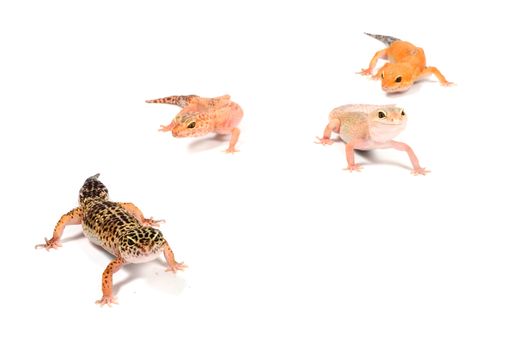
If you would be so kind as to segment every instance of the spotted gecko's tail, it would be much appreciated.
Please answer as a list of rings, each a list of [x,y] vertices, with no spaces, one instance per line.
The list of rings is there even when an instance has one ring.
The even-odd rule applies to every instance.
[[[366,33],[367,32],[363,33],[378,40],[384,43],[385,45],[390,46],[393,42],[401,40],[399,39],[394,37],[382,35]]]
[[[161,98],[151,100],[147,100],[146,103],[156,103],[169,104],[176,105],[183,108],[187,106],[190,102],[190,101],[198,96],[194,95],[174,95],[176,96],[172,96]]]
[[[79,192],[79,203],[81,206],[85,204],[87,200],[92,199],[108,200],[109,198],[108,191],[106,187],[102,182],[97,179],[101,174],[96,174],[86,179],[84,183]]]

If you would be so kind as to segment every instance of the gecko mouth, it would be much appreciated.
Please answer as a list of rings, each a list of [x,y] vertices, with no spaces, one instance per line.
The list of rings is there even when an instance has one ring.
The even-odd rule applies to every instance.
[[[407,91],[411,86],[412,85],[409,85],[405,86],[387,87],[382,87],[383,91],[384,91],[388,93],[399,93]]]
[[[404,123],[404,120],[400,119],[396,119],[398,120],[376,120],[375,123],[379,125],[400,125]]]

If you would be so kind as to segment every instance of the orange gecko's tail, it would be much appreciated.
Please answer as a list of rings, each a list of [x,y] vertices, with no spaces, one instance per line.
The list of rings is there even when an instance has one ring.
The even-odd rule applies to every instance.
[[[148,103],[156,103],[169,104],[176,105],[183,108],[187,106],[190,102],[190,101],[198,96],[195,95],[176,95],[172,96],[145,101]]]
[[[390,46],[393,42],[397,41],[401,40],[400,39],[390,36],[374,34],[371,34],[366,32],[363,34],[365,34],[378,40],[385,44],[386,46]]]

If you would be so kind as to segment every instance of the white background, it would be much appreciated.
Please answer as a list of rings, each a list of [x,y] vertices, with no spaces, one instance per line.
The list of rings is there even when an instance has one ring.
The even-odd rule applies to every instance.
[[[524,160],[525,144],[523,11],[502,0],[498,4],[447,2],[414,5],[403,1],[320,2],[138,1],[14,1],[0,5],[0,71],[2,250],[0,255],[2,348],[43,347],[66,348],[289,349],[525,349],[526,263],[524,216]],[[84,239],[79,225],[65,230],[63,248],[49,252],[32,248],[50,235],[58,218],[77,204],[77,193],[85,178],[99,172],[115,201],[133,201],[149,216],[166,219],[162,229],[178,260],[189,264],[189,270],[172,275],[164,272],[164,260],[122,268],[114,277],[119,306],[99,308],[93,302],[100,297],[101,273],[112,258]],[[330,109],[346,103],[395,103],[405,108],[409,118],[407,129],[397,139],[411,144],[423,166],[433,170],[427,177],[412,177],[406,155],[393,150],[380,150],[356,159],[365,166],[361,174],[342,171],[345,166],[344,145],[321,146],[314,143],[325,127]],[[237,155],[223,154],[228,142],[212,138],[176,139],[156,131],[160,124],[167,124],[179,110],[176,106],[146,104],[143,100],[178,94],[197,94],[209,97],[228,94],[245,109]],[[366,31],[400,37],[424,48],[430,65],[437,66],[456,87],[444,88],[432,77],[402,95],[386,97],[378,83],[356,74],[383,44],[362,34]]]

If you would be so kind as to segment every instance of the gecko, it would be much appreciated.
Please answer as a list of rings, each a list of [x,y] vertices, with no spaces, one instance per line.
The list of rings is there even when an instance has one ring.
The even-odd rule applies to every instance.
[[[93,243],[100,246],[113,255],[115,259],[109,263],[102,275],[102,299],[95,301],[102,306],[117,303],[116,298],[113,294],[113,274],[119,270],[123,265],[130,263],[141,263],[154,260],[162,251],[168,265],[167,271],[175,272],[187,268],[185,264],[176,261],[172,250],[159,229],[152,227],[157,225],[164,220],[146,219],[140,209],[132,203],[126,202],[110,202],[108,191],[105,185],[99,179],[99,173],[86,179],[79,192],[78,206],[62,216],[56,225],[51,239],[45,238],[45,243],[36,245],[35,248],[56,249],[61,246],[60,240],[66,225],[82,224],[84,235]]]
[[[231,134],[229,145],[225,153],[234,153],[238,151],[235,147],[240,134],[240,130],[237,126],[243,117],[243,112],[240,106],[231,100],[229,95],[225,95],[213,98],[205,98],[194,95],[177,95],[145,101],[148,103],[159,103],[176,105],[183,108],[168,125],[161,125],[159,131],[166,132],[171,131],[173,137],[189,137],[202,136],[210,133],[225,134]]]
[[[375,53],[371,60],[368,68],[361,70],[360,74],[365,75],[371,75],[377,63],[378,59],[387,59],[389,62],[379,69],[377,73],[372,78],[381,80],[383,90],[388,93],[401,92],[408,90],[416,81],[431,74],[435,75],[443,86],[449,86],[454,84],[448,81],[436,67],[426,66],[426,58],[423,49],[415,46],[408,42],[389,36],[364,33],[384,43],[388,47]]]
[[[346,157],[348,165],[346,169],[351,171],[359,171],[363,168],[354,162],[354,150],[366,150],[386,148],[393,148],[401,151],[405,151],[408,155],[413,167],[412,174],[417,175],[424,175],[430,171],[421,167],[417,158],[411,147],[404,143],[392,140],[406,127],[407,116],[404,109],[393,105],[382,105],[351,104],[338,107],[332,110],[329,115],[329,122],[324,131],[323,137],[318,139],[318,143],[325,145],[329,145],[333,143],[330,137],[332,132],[338,133],[340,137],[346,144]]]

